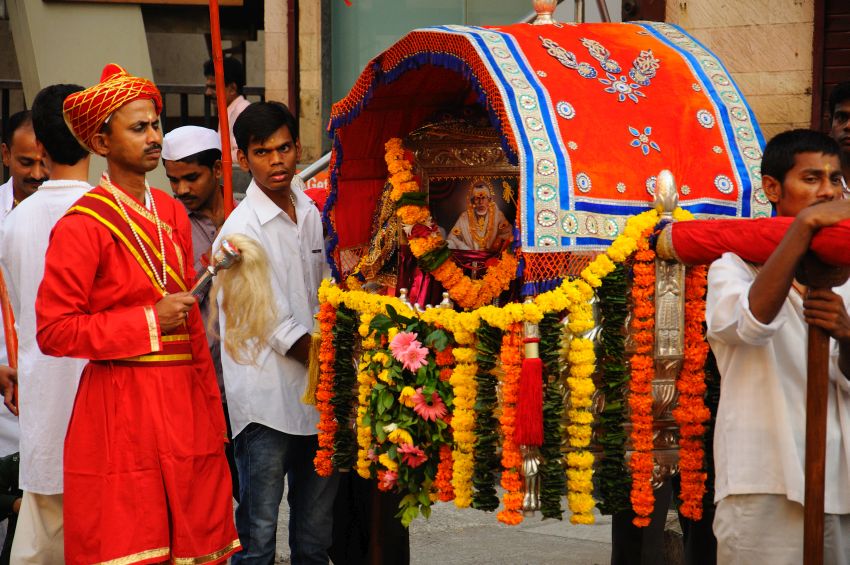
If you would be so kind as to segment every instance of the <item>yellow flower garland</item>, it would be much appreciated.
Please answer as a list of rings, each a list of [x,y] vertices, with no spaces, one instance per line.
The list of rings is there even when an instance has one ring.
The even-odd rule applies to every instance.
[[[371,475],[370,470],[370,461],[368,457],[368,451],[372,442],[371,427],[363,423],[364,416],[368,413],[369,403],[372,388],[377,381],[374,372],[370,370],[370,364],[372,360],[371,348],[367,347],[368,343],[374,345],[374,339],[364,339],[361,357],[358,367],[358,404],[356,422],[357,428],[358,456],[356,466],[357,473],[364,479],[369,479]],[[361,324],[359,328],[359,333],[362,338],[370,338],[374,332],[368,327],[374,315],[370,313],[362,313],[360,317]]]
[[[452,485],[455,495],[455,505],[460,508],[467,508],[472,502],[472,478],[474,462],[475,428],[475,417],[474,406],[476,398],[476,387],[475,376],[477,372],[476,352],[473,348],[457,347],[452,350],[457,362],[449,381],[453,388],[454,400],[454,410],[452,420],[454,447],[452,454],[453,463],[452,472]]]

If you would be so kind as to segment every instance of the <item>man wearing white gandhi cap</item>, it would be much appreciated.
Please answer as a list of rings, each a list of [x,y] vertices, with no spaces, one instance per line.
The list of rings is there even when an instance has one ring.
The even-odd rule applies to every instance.
[[[165,170],[175,196],[185,206],[191,225],[195,272],[200,276],[209,264],[212,245],[219,230],[224,221],[224,197],[222,187],[221,141],[219,133],[211,129],[195,126],[185,126],[174,129],[163,137],[162,157]],[[229,436],[229,421],[222,373],[219,338],[212,332],[208,332],[207,337],[223,403]],[[234,496],[238,499],[238,480],[231,447],[229,442],[225,448],[232,476]],[[206,328],[209,309],[209,298],[205,293],[199,300],[200,309]]]

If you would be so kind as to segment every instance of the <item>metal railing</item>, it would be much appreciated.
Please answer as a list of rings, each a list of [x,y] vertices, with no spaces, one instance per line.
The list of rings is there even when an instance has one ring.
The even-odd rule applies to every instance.
[[[217,123],[212,111],[213,105],[210,99],[205,96],[206,85],[167,84],[156,84],[163,96],[163,108],[161,118],[165,131],[184,125],[202,125],[209,128],[217,129]],[[261,101],[265,101],[265,87],[245,86],[242,93],[247,98],[255,98]],[[201,116],[190,116],[190,97],[202,97],[203,111],[202,122],[198,123]],[[168,95],[177,95],[179,99],[179,112],[175,114],[169,110],[167,103]]]

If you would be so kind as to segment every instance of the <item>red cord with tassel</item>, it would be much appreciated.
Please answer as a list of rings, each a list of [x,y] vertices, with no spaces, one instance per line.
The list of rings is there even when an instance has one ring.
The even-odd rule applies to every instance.
[[[534,446],[541,447],[543,439],[543,364],[539,356],[539,337],[526,337],[524,341],[525,347],[525,355],[523,360],[516,409],[515,443],[519,445]],[[531,324],[526,324],[526,336],[530,333],[527,327]]]

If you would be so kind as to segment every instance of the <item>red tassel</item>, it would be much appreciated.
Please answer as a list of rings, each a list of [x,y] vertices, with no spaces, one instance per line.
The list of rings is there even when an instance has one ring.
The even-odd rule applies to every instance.
[[[523,361],[516,410],[516,425],[514,437],[516,445],[541,446],[543,439],[543,382],[542,378],[543,364],[541,358],[525,358]]]

